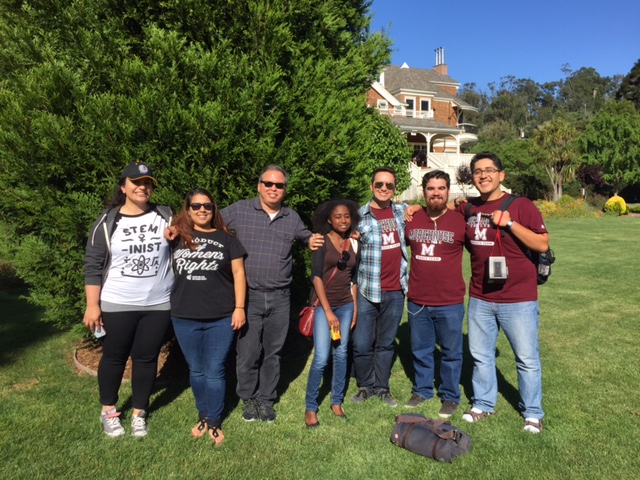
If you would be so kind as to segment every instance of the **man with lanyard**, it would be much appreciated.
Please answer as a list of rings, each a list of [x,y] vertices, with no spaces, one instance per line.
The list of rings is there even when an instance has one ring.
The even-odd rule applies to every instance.
[[[538,313],[537,268],[524,252],[525,248],[535,252],[544,252],[548,249],[549,237],[540,212],[530,200],[519,196],[504,212],[500,208],[505,193],[500,189],[505,177],[501,160],[494,153],[482,152],[473,156],[470,165],[474,184],[481,197],[469,200],[472,205],[467,216],[464,202],[457,211],[468,217],[466,228],[466,245],[471,255],[472,273],[469,290],[468,332],[470,352],[474,361],[472,381],[473,389],[472,408],[461,417],[468,422],[478,422],[493,414],[497,400],[496,346],[499,330],[503,330],[515,355],[521,408],[526,431],[539,434],[542,430],[542,378],[538,336]]]
[[[404,309],[404,296],[408,286],[407,256],[404,236],[406,204],[395,204],[392,200],[396,190],[397,180],[394,169],[383,167],[374,171],[370,187],[374,198],[360,209],[362,218],[358,227],[361,245],[361,260],[358,273],[357,321],[353,337],[353,355],[358,392],[351,400],[360,404],[375,394],[391,407],[396,407],[397,403],[390,393],[389,381],[394,355],[394,344],[397,331]]]
[[[258,197],[237,202],[220,211],[226,225],[234,231],[248,253],[245,264],[248,287],[246,319],[247,323],[241,331],[237,341],[237,394],[243,402],[243,419],[247,421],[259,420],[270,423],[276,419],[276,413],[273,407],[277,397],[277,387],[280,376],[280,353],[287,335],[290,318],[290,284],[292,280],[292,246],[295,239],[309,245],[313,251],[323,244],[322,235],[314,235],[305,227],[298,214],[283,204],[288,179],[288,175],[279,165],[269,165],[262,170],[257,187]]]
[[[442,353],[440,372],[442,383],[438,390],[443,403],[438,416],[448,418],[456,411],[460,402],[460,380],[463,356],[463,342],[462,329],[464,313],[465,285],[462,272],[462,258],[465,241],[465,221],[463,216],[447,208],[450,184],[450,175],[437,169],[424,175],[422,184],[426,207],[415,212],[405,228],[405,236],[411,248],[411,260],[407,308],[411,334],[411,348],[414,360],[415,382],[410,400],[404,405],[412,409],[434,396],[435,356],[436,341]]]

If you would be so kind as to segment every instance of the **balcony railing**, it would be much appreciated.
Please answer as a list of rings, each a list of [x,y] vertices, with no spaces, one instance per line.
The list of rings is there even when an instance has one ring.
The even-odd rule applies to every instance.
[[[409,109],[401,108],[378,108],[379,112],[382,114],[394,117],[399,117],[397,116],[416,118],[429,119],[433,119],[434,116],[433,111],[418,111]]]
[[[461,123],[459,124],[458,125],[458,129],[459,128],[465,132],[468,133],[477,135],[479,130],[477,126],[473,124],[467,123]]]

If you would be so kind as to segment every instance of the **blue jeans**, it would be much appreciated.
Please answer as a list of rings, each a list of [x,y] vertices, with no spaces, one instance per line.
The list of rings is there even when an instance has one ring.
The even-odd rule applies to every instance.
[[[538,336],[538,320],[539,310],[537,301],[514,303],[492,303],[470,297],[469,304],[468,327],[470,352],[474,360],[474,365],[472,381],[474,395],[472,401],[474,407],[486,412],[494,412],[498,391],[495,361],[497,340],[500,327],[504,331],[514,353],[518,375],[518,385],[520,396],[520,407],[525,418],[541,419],[544,415],[541,404],[542,398],[542,376]]]
[[[315,351],[308,378],[306,394],[306,411],[318,411],[318,397],[324,370],[328,362],[330,352],[333,350],[333,373],[331,389],[331,405],[339,405],[343,404],[347,374],[347,360],[348,344],[354,309],[353,302],[336,307],[332,307],[332,310],[340,322],[341,339],[334,342],[331,339],[331,334],[324,310],[319,305],[316,309],[314,325],[314,341]]]
[[[211,425],[221,426],[224,404],[226,384],[225,377],[225,362],[233,340],[234,333],[231,323],[231,316],[214,321],[202,321],[172,317],[173,324],[175,333],[190,370],[190,381],[200,419],[206,418]]]
[[[247,322],[240,332],[237,343],[237,386],[236,391],[241,400],[256,399],[260,404],[272,406],[277,398],[277,387],[280,377],[280,353],[285,342],[288,331],[290,319],[290,291],[286,289],[271,291],[261,291],[248,289],[247,316]]]
[[[414,361],[415,379],[415,385],[411,392],[427,400],[434,396],[434,378],[435,370],[434,353],[437,342],[442,354],[440,372],[442,383],[438,389],[442,400],[460,403],[460,392],[459,385],[462,367],[463,351],[463,342],[462,329],[464,313],[464,304],[436,307],[422,306],[409,301],[407,306],[411,337],[411,347]]]
[[[382,301],[378,303],[372,303],[359,292],[357,297],[358,305],[357,323],[353,335],[353,357],[357,383],[360,388],[365,388],[371,393],[378,393],[384,390],[389,390],[389,379],[394,357],[394,345],[398,327],[402,317],[404,308],[404,295],[402,291],[382,292]]]

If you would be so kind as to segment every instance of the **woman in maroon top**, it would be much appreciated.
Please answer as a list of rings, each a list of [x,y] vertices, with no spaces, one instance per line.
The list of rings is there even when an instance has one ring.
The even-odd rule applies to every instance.
[[[312,274],[314,291],[311,300],[318,299],[319,305],[316,309],[314,328],[315,351],[307,383],[305,422],[308,428],[314,428],[320,425],[317,417],[319,388],[332,349],[333,351],[333,374],[331,392],[331,408],[333,413],[340,418],[346,418],[342,405],[345,392],[347,372],[347,348],[350,332],[355,325],[357,314],[357,309],[355,300],[357,292],[356,276],[358,260],[358,242],[349,238],[352,232],[356,228],[360,218],[357,204],[349,200],[338,199],[327,202],[318,207],[313,218],[314,231],[324,235],[324,245],[312,253]]]

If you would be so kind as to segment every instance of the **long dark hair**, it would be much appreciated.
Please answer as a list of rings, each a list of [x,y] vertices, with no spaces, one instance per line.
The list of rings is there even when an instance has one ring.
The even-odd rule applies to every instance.
[[[181,245],[190,249],[195,249],[197,245],[193,241],[194,224],[189,214],[189,210],[193,197],[197,195],[203,195],[208,197],[213,206],[211,228],[219,229],[229,234],[232,234],[225,224],[221,216],[214,197],[208,190],[200,188],[195,188],[188,193],[176,218],[174,225],[177,235],[179,235]]]
[[[332,229],[332,228],[328,221],[333,211],[339,206],[345,206],[349,211],[351,218],[351,228],[345,233],[348,237],[357,227],[361,218],[357,204],[351,200],[343,199],[334,199],[326,202],[317,207],[312,220],[313,227],[315,232],[323,234],[328,234]]]
[[[112,196],[105,204],[106,209],[110,209],[120,207],[125,204],[126,200],[126,195],[122,190],[122,186],[124,186],[126,182],[126,177],[121,179],[116,187]]]

